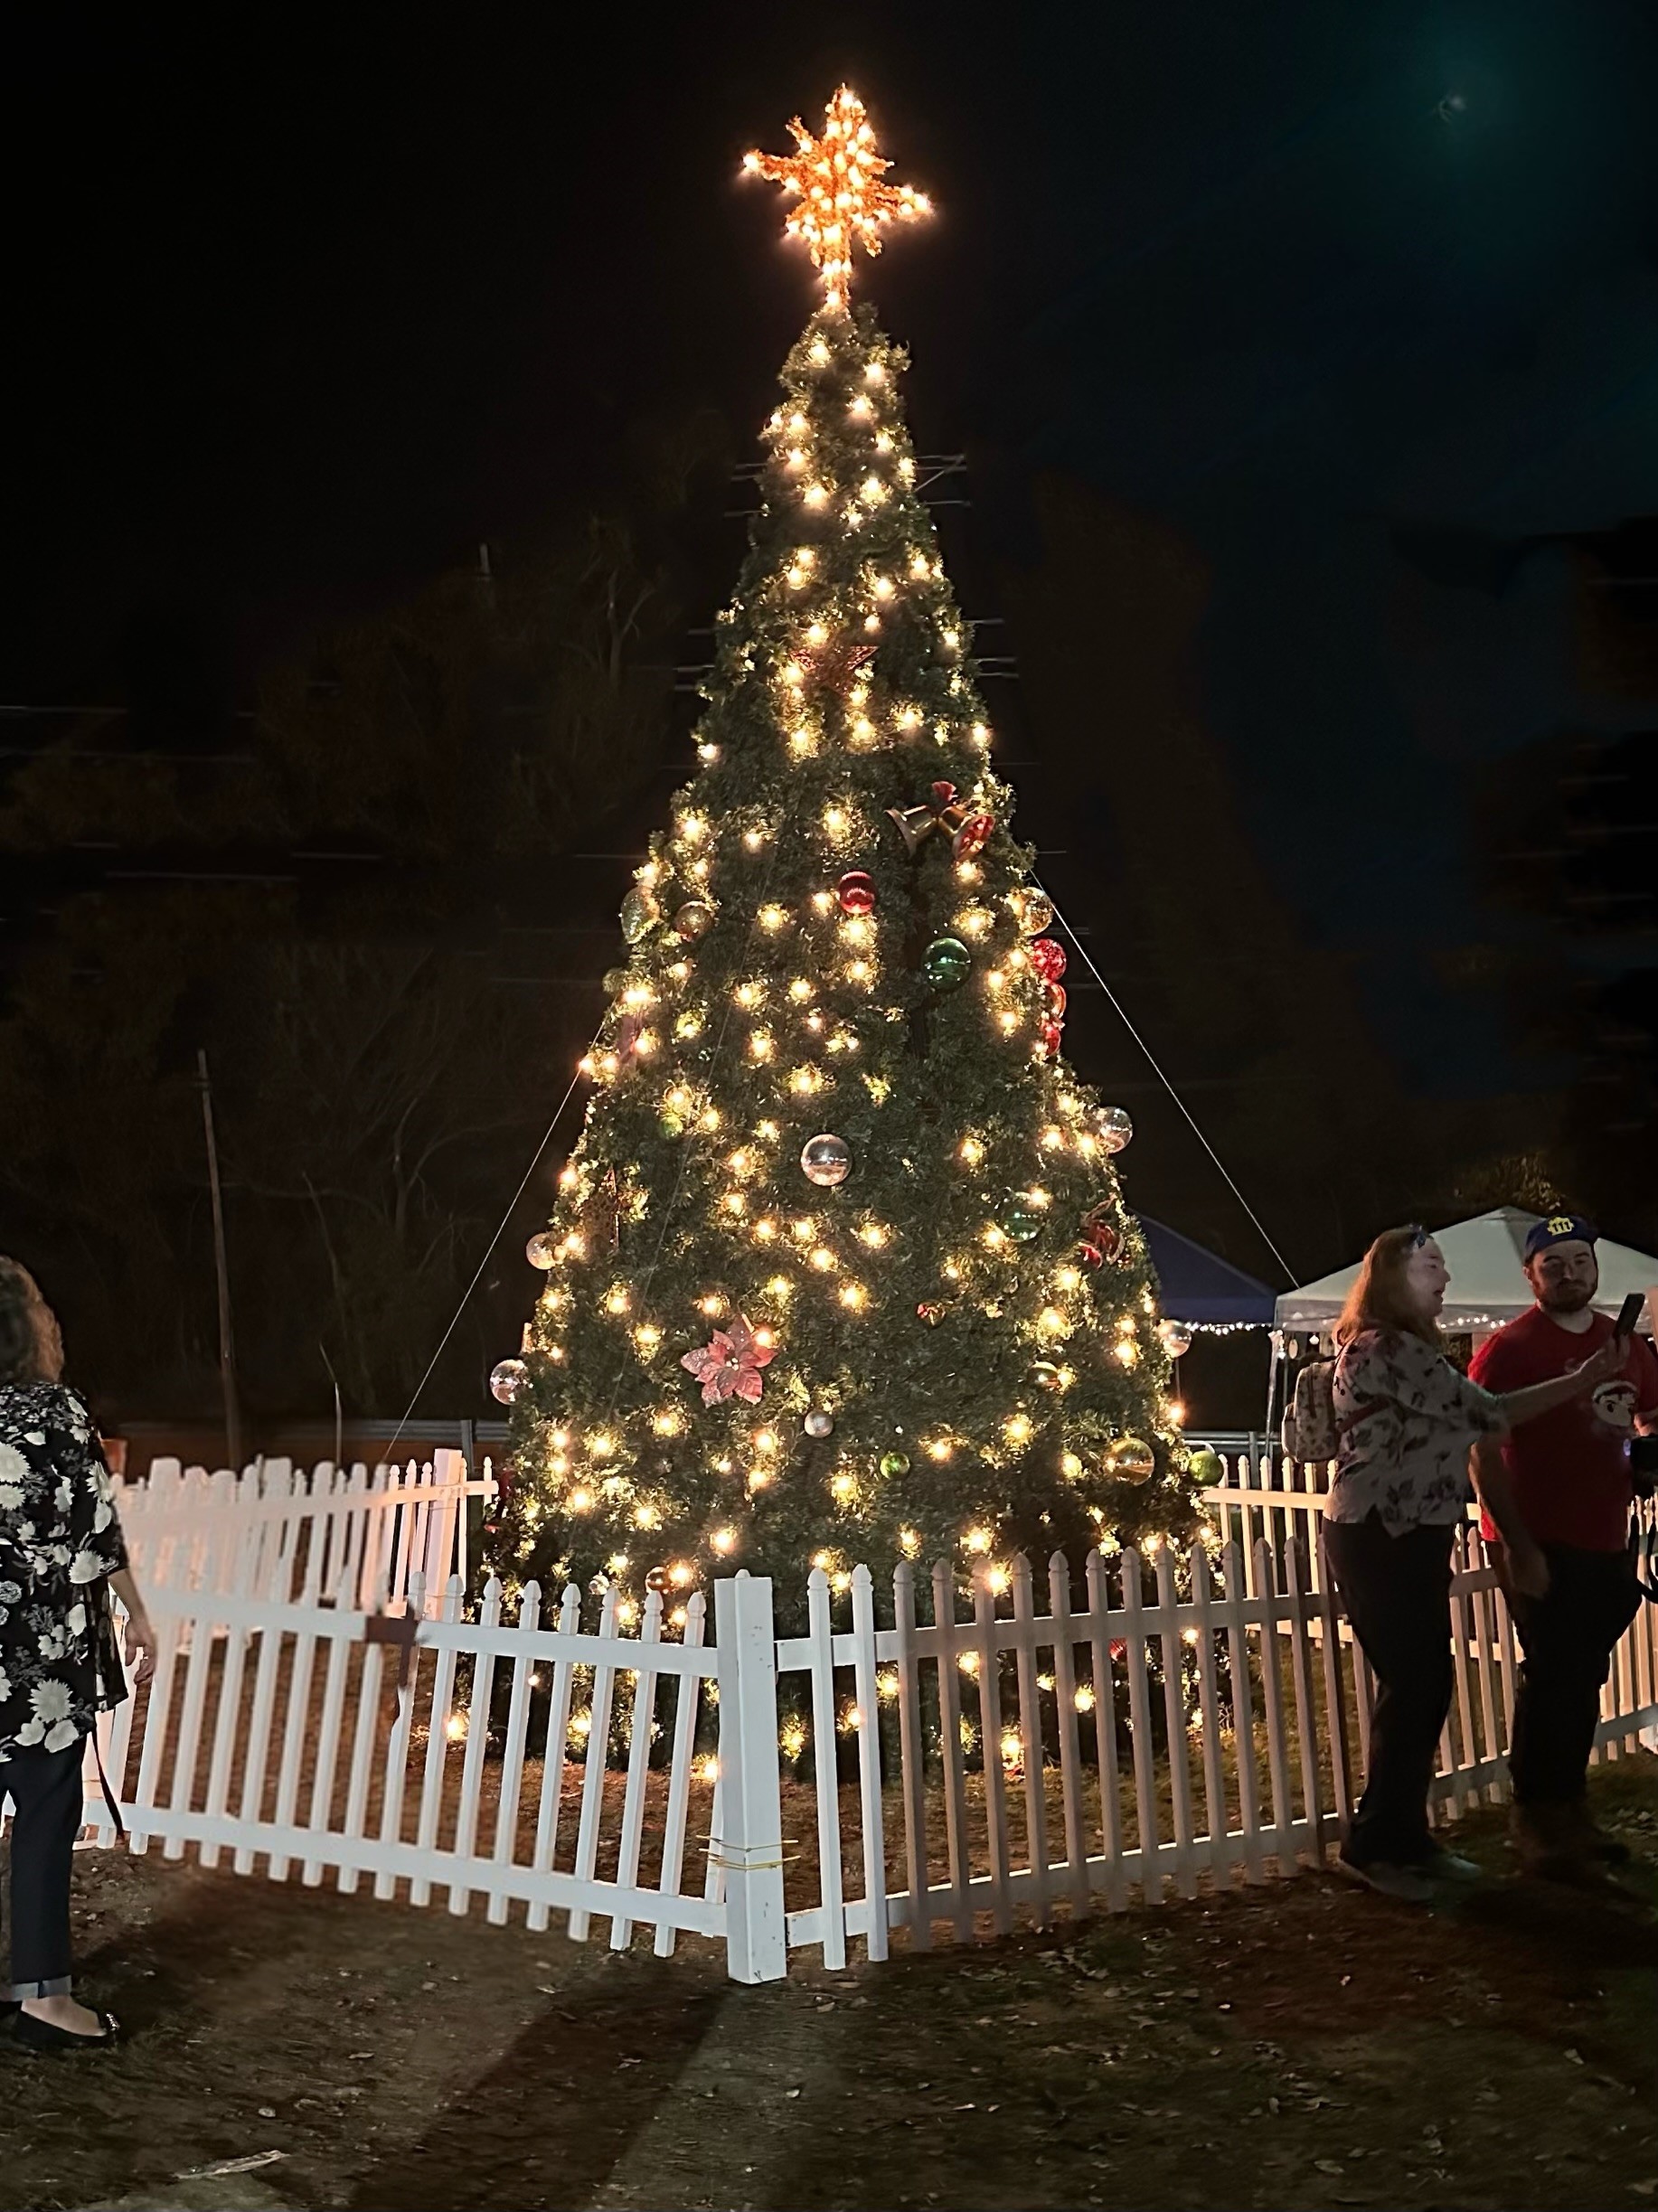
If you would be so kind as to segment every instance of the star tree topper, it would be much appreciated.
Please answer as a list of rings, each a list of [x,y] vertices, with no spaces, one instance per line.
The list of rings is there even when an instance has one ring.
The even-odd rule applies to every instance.
[[[793,155],[768,155],[753,150],[745,156],[743,169],[799,195],[799,203],[787,218],[786,231],[804,240],[824,283],[827,306],[843,308],[850,289],[853,245],[861,245],[871,256],[881,251],[880,227],[894,219],[913,220],[931,212],[929,199],[906,184],[895,186],[881,181],[891,165],[876,154],[874,133],[858,95],[843,85],[827,105],[823,135],[815,138],[796,117],[788,125],[798,149]]]

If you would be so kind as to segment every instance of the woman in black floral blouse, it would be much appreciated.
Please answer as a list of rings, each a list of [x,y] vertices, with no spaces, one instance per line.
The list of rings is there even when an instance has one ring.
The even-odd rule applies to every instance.
[[[1616,1365],[1599,1353],[1565,1377],[1496,1397],[1464,1377],[1446,1356],[1437,1324],[1449,1275],[1436,1239],[1415,1226],[1386,1231],[1371,1245],[1335,1332],[1339,1351],[1331,1388],[1339,1441],[1337,1470],[1324,1516],[1324,1550],[1355,1634],[1377,1679],[1366,1788],[1340,1853],[1342,1868],[1385,1894],[1415,1903],[1430,1899],[1435,1878],[1475,1876],[1478,1868],[1437,1846],[1428,1829],[1427,1803],[1454,1685],[1447,1619],[1454,1530],[1467,1518],[1470,1446],[1594,1387]]]
[[[105,1460],[83,1400],[61,1381],[62,1345],[57,1322],[26,1270],[0,1257],[0,1793],[13,1799],[10,1935],[12,1980],[4,1998],[15,2039],[36,2051],[107,2047],[118,2031],[113,2019],[78,2003],[71,1993],[70,1889],[72,1847],[82,1820],[84,1744],[97,1717],[128,1694],[113,1638],[108,1594],[113,1587],[127,1613],[127,1645],[138,1681],[149,1674],[155,1638],[129,1573]]]

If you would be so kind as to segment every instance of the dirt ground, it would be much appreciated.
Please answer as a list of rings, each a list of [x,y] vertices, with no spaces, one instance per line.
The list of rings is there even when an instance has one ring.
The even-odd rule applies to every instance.
[[[353,2208],[353,2212],[640,2207],[1609,2207],[1658,2200],[1658,1762],[1638,1759],[1597,1775],[1599,1812],[1638,1852],[1623,1903],[1513,1881],[1498,1813],[1476,1815],[1460,1832],[1493,1878],[1431,1915],[1387,1905],[1326,1876],[1100,1920],[1083,1927],[742,1990],[708,1944],[664,1962],[484,1921],[99,1851],[77,1862],[87,1990],[123,2015],[133,2040],[110,2057],[42,2061],[0,2043],[0,2212],[114,2205]],[[239,2176],[200,2170],[271,2151],[281,2157]]]

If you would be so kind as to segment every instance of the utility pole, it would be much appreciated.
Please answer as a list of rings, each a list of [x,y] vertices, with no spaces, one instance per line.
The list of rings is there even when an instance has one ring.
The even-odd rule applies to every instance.
[[[221,1190],[206,1050],[198,1050],[198,1083],[201,1093],[210,1180],[218,1304],[221,1374],[229,1464],[238,1472],[242,1467],[241,1428],[236,1381],[232,1324]]]

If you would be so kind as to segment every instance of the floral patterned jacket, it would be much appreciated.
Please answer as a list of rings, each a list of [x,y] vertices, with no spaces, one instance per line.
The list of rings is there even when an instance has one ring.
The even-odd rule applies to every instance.
[[[1367,1329],[1348,1341],[1337,1358],[1332,1386],[1334,1417],[1342,1432],[1335,1479],[1326,1505],[1327,1517],[1339,1523],[1362,1521],[1373,1511],[1392,1535],[1419,1525],[1443,1525],[1462,1520],[1471,1492],[1466,1463],[1474,1436],[1507,1432],[1500,1399],[1464,1377],[1448,1360],[1412,1334]]]
[[[65,1750],[90,1731],[98,1712],[119,1702],[127,1693],[109,1625],[107,1578],[127,1562],[105,1461],[84,1402],[67,1386],[0,1384],[0,1773],[18,1747]]]

